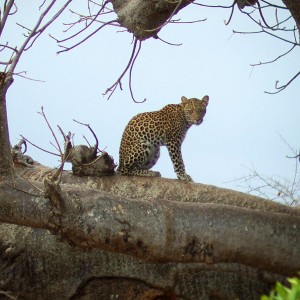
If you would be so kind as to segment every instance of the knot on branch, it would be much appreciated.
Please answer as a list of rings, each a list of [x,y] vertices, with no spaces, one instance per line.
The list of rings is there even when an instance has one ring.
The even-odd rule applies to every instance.
[[[0,73],[0,89],[3,89],[3,87],[5,92],[8,88],[13,82],[13,76],[12,78],[11,73],[1,72]]]
[[[21,141],[11,149],[11,150],[13,161],[15,165],[19,165],[27,167],[33,167],[34,162],[32,158],[29,156],[24,154],[27,150],[27,145],[25,140],[23,139],[21,139]],[[24,150],[22,153],[22,147],[24,145]]]
[[[129,32],[132,32],[137,39],[141,41],[150,38],[150,37],[157,38],[157,34],[164,25],[167,24],[170,19],[174,15],[181,9],[191,3],[193,1],[185,0],[172,1],[164,0],[155,0],[157,1],[149,0],[132,0],[130,1],[116,0],[112,1],[113,7],[118,16],[118,22],[123,26],[127,28]]]
[[[210,264],[214,262],[213,249],[213,245],[209,243],[199,241],[196,237],[193,237],[191,241],[189,241],[185,248],[185,254],[198,261],[205,261],[205,263]]]
[[[247,6],[251,6],[255,5],[258,1],[259,0],[235,0],[236,3],[239,9],[243,9]]]

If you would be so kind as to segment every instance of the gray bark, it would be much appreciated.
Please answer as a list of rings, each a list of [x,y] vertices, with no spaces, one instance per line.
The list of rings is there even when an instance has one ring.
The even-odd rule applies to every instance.
[[[259,270],[239,264],[230,264],[220,263],[209,265],[202,263],[150,263],[142,262],[130,256],[113,253],[96,249],[85,251],[81,249],[72,247],[58,240],[57,237],[44,230],[13,225],[2,224],[0,228],[0,288],[13,296],[18,295],[18,299],[54,299],[100,299],[106,300],[115,299],[122,300],[173,299],[191,299],[195,300],[218,299],[258,299],[262,293],[267,293],[274,285],[274,280],[284,280],[282,276]],[[0,299],[7,299],[7,298],[0,294]]]
[[[98,178],[80,178],[64,173],[60,186],[53,183],[49,177],[49,169],[39,166],[31,169],[19,168],[19,172],[27,180],[17,179],[12,183],[3,181],[11,176],[12,171],[6,109],[6,93],[11,82],[1,78],[0,83],[0,188],[0,285],[0,300],[12,297],[20,299],[195,299],[260,299],[260,294],[269,292],[276,280],[284,281],[285,276],[295,276],[300,269],[300,214],[299,210],[240,193],[215,187],[156,178],[121,177],[117,176]],[[190,3],[190,1],[117,1],[112,1],[120,22],[139,39],[156,38],[159,31],[171,15]],[[299,6],[296,1],[282,0],[291,11],[299,29]]]
[[[150,38],[150,37],[157,38],[157,34],[173,14],[175,14],[181,9],[190,4],[193,1],[185,0],[174,1],[158,0],[154,1],[150,0],[133,0],[129,1],[117,0],[112,0],[113,7],[118,16],[118,22],[128,30],[128,31],[133,33],[136,38],[140,40],[144,40]]]
[[[13,81],[12,77],[5,73],[0,72],[0,181],[5,177],[6,178],[12,177],[13,173],[13,163],[10,146],[9,140],[8,121],[6,105],[6,94],[8,89]]]
[[[17,172],[46,193],[40,193],[38,189],[21,180],[17,182],[18,191],[5,183],[0,186],[0,220],[5,223],[17,224],[22,226],[3,224],[1,228],[1,252],[0,289],[18,294],[21,299],[110,299],[184,299],[258,299],[262,292],[267,293],[276,280],[284,281],[284,276],[295,276],[300,268],[300,211],[256,197],[216,187],[167,179],[118,176],[78,178],[68,173],[64,173],[60,187],[48,180],[49,169],[39,165],[32,168],[19,168]]]

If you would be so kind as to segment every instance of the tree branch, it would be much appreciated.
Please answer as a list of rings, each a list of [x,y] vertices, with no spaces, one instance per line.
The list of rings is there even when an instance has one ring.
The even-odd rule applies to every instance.
[[[221,262],[232,263],[238,263],[287,275],[296,274],[300,267],[300,233],[298,229],[300,225],[300,211],[290,209],[291,214],[281,214],[247,209],[217,204],[181,203],[176,201],[158,200],[135,200],[112,195],[88,188],[83,183],[79,186],[62,184],[58,190],[53,184],[48,193],[50,200],[42,197],[36,198],[1,184],[0,189],[0,221],[3,222],[53,230],[70,244],[85,248],[98,248],[103,250],[131,255],[143,261],[160,262],[174,262],[187,263],[192,262],[217,263]],[[169,184],[173,187],[175,180],[166,181],[161,179],[155,183]],[[142,178],[135,178],[135,184],[139,185],[149,180]],[[26,183],[18,182],[18,188],[26,189]],[[184,190],[198,187],[194,184],[189,184]],[[114,176],[116,180],[127,180],[123,177]],[[178,199],[174,193],[174,200]]]
[[[16,12],[11,13],[11,10],[13,6],[15,6],[14,0],[9,0],[7,4],[6,1],[4,7],[4,12],[2,18],[0,20],[0,37],[5,27],[6,22],[9,15],[13,14]],[[1,14],[0,16],[1,18]]]
[[[134,38],[133,47],[132,51],[131,56],[127,65],[124,70],[119,77],[115,83],[107,89],[103,95],[105,95],[109,94],[108,99],[112,96],[118,86],[120,86],[121,91],[122,89],[122,82],[121,84],[122,79],[129,69],[132,69],[132,67],[137,56],[136,53],[136,48],[138,41],[138,39]],[[140,45],[142,44],[138,44],[140,49]],[[139,43],[141,43],[142,42],[140,40]],[[139,49],[138,51],[137,54],[139,53]],[[134,98],[133,99],[134,101]]]
[[[8,74],[13,74],[19,60],[21,56],[24,51],[29,49],[34,43],[40,34],[42,34],[44,30],[56,20],[70,3],[72,2],[72,0],[68,0],[58,11],[52,18],[41,27],[40,26],[45,17],[46,17],[55,3],[57,1],[53,0],[52,0],[48,6],[41,14],[37,22],[21,46],[18,50],[18,51],[14,56],[12,60],[13,60],[8,70]],[[31,43],[30,45],[28,44]]]
[[[295,75],[285,84],[284,85],[278,86],[279,81],[276,81],[275,88],[278,91],[272,92],[265,91],[265,93],[270,94],[276,94],[282,91],[288,87],[300,74],[300,71]]]

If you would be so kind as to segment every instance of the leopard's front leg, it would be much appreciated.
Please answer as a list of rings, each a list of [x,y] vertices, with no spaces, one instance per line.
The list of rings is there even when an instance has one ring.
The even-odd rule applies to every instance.
[[[170,157],[172,161],[175,173],[177,174],[178,179],[182,180],[189,181],[193,182],[192,178],[185,172],[185,168],[184,163],[182,158],[181,147],[181,143],[176,143],[172,142],[166,144],[169,154]]]

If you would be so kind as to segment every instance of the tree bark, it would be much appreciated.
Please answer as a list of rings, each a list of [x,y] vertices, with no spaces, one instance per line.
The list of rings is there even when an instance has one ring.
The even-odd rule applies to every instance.
[[[3,178],[7,179],[13,177],[13,162],[11,153],[11,149],[9,136],[8,123],[6,103],[6,94],[9,87],[13,81],[12,77],[5,73],[0,72],[0,182]]]
[[[94,249],[87,251],[72,247],[58,240],[55,236],[44,230],[13,225],[3,224],[0,228],[0,289],[19,299],[47,299],[52,300],[70,299],[137,300],[180,299],[184,300],[241,299],[258,300],[263,293],[267,294],[274,285],[275,280],[285,280],[282,276],[238,264],[217,263],[212,265],[201,263],[149,263],[142,262],[130,256]],[[0,299],[9,299],[4,296],[0,294]]]
[[[0,223],[0,299],[14,298],[19,299],[165,299],[260,299],[261,293],[269,293],[276,280],[284,281],[285,276],[295,276],[300,269],[300,211],[259,198],[216,187],[157,178],[143,178],[112,176],[100,178],[85,177],[80,178],[64,172],[60,185],[51,181],[50,170],[40,165],[30,169],[19,168],[18,172],[24,179],[16,179],[13,184],[3,181],[13,176],[13,166],[11,158],[6,107],[6,93],[13,79],[0,72]],[[111,1],[122,25],[140,40],[155,37],[170,17],[192,1],[120,1]],[[294,18],[299,30],[300,18],[300,6],[298,1],[283,0]]]
[[[3,264],[0,277],[0,282],[8,282],[1,289],[19,293],[27,299],[35,299],[31,293],[42,294],[51,300],[59,284],[52,277],[52,267],[58,272],[59,265],[62,269],[68,261],[71,274],[61,274],[58,278],[64,278],[65,291],[62,299],[94,299],[90,295],[96,291],[103,293],[110,299],[108,293],[118,290],[122,299],[147,299],[145,295],[150,295],[148,300],[163,295],[169,299],[259,299],[259,294],[266,291],[277,279],[283,280],[284,276],[294,276],[300,269],[300,211],[295,209],[241,193],[204,185],[158,178],[115,176],[97,178],[87,177],[81,178],[65,173],[59,186],[49,180],[49,169],[40,165],[33,168],[19,168],[18,173],[28,179],[31,184],[18,179],[16,188],[4,183],[0,185],[0,222],[30,227],[32,229],[3,224],[1,238],[3,247],[2,260],[6,261],[6,254],[10,247],[20,247],[20,259],[12,259],[11,263]],[[20,287],[9,290],[16,277],[24,278],[20,281],[32,281],[29,288],[26,283]],[[146,278],[147,269],[160,279],[162,270],[166,279],[159,282]],[[3,279],[10,270],[16,268],[17,276],[9,282]],[[33,267],[32,274],[20,273],[25,263]],[[28,243],[47,244],[40,249],[28,248]],[[22,246],[15,246],[24,233],[28,241]],[[40,263],[35,260],[37,251],[41,251],[38,257],[49,269],[41,269]],[[94,276],[90,271],[89,255],[98,268],[93,268]],[[55,248],[58,252],[54,262],[48,256]],[[63,244],[47,233],[46,228],[60,238]],[[189,293],[189,280],[197,285]],[[116,270],[116,265],[121,261],[123,273]],[[237,293],[234,287],[240,280],[242,285]],[[70,258],[75,250],[78,261]],[[134,290],[132,298],[127,295],[128,290]],[[10,231],[18,233],[15,240]],[[204,287],[206,281],[211,281],[208,288]],[[206,290],[204,297],[196,298]],[[108,274],[102,270],[115,270]],[[132,268],[144,271],[132,272]]]
[[[300,31],[300,3],[299,1],[289,0],[282,0],[283,2],[289,10],[295,21],[298,29],[298,33],[300,37],[299,29]]]
[[[189,0],[169,1],[163,0],[154,0],[156,1],[148,0],[132,0],[128,1],[118,0],[112,0],[111,2],[113,5],[114,10],[118,16],[118,21],[120,25],[125,27],[130,32],[132,32],[135,37],[140,40],[144,40],[150,38],[150,37],[157,38],[157,34],[160,30],[170,18],[183,8],[193,2]]]

